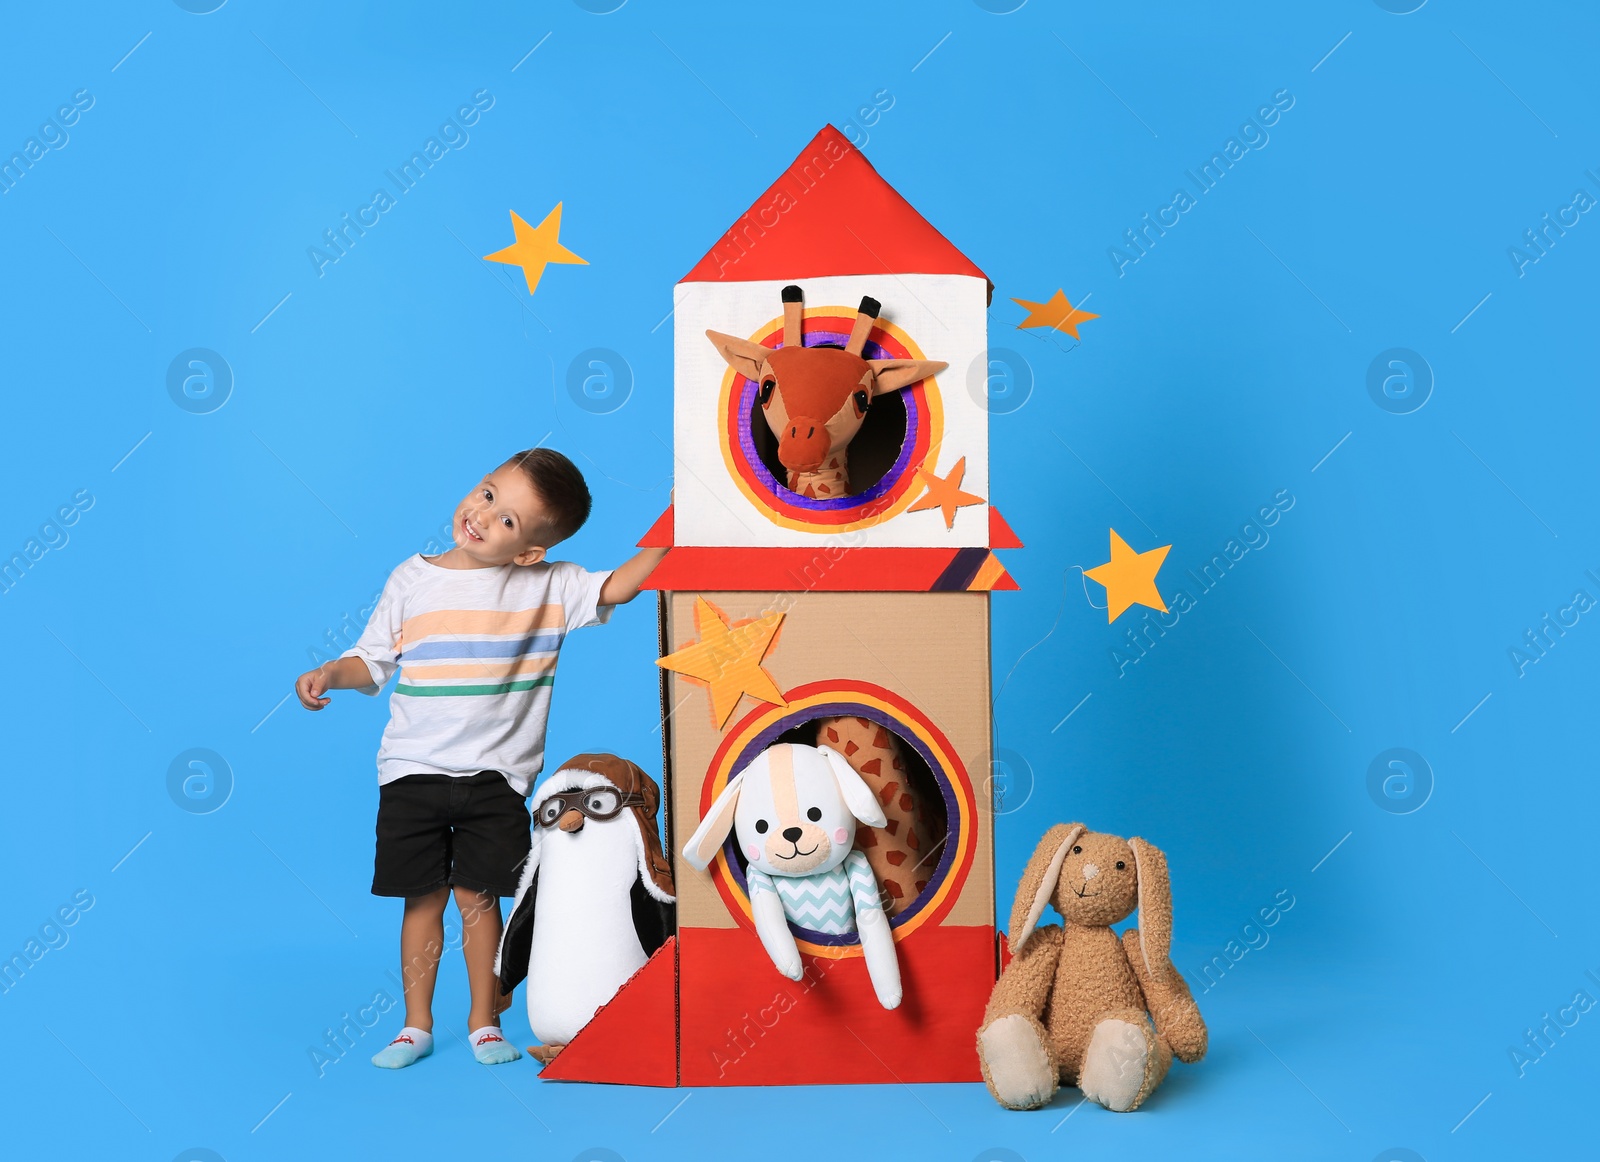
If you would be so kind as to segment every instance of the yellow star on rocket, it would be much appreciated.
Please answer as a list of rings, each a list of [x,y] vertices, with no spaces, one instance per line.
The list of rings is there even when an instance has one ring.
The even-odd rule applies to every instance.
[[[537,227],[532,227],[513,210],[510,215],[513,223],[516,240],[515,244],[483,257],[488,261],[522,266],[529,294],[534,294],[546,265],[550,263],[588,265],[586,261],[559,243],[562,206],[559,202]]]
[[[768,703],[786,707],[788,703],[761,662],[773,643],[785,614],[779,610],[754,619],[730,625],[724,612],[701,596],[696,598],[694,615],[699,640],[657,660],[658,666],[706,684],[709,692],[713,725],[721,729],[744,694]]]
[[[1063,290],[1058,289],[1046,304],[1015,298],[1011,300],[1029,311],[1029,316],[1018,325],[1018,329],[1044,327],[1064,331],[1075,339],[1079,338],[1077,327],[1080,323],[1099,318],[1097,314],[1087,312],[1074,307],[1067,299]]]
[[[956,510],[961,507],[985,503],[983,498],[961,490],[960,485],[964,477],[966,458],[962,456],[945,477],[941,478],[926,467],[919,467],[916,471],[919,478],[925,482],[927,491],[919,500],[907,508],[908,512],[937,508],[941,510],[948,529],[953,528],[953,521]]]
[[[1137,554],[1113,529],[1110,533],[1110,562],[1085,571],[1085,575],[1105,586],[1107,597],[1108,624],[1134,604],[1140,604],[1166,613],[1167,608],[1156,587],[1155,578],[1171,547],[1163,546]]]

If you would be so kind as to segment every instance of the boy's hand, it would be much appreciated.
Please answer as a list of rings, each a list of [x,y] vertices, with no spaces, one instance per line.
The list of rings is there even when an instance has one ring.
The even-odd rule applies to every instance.
[[[295,691],[302,705],[308,710],[317,711],[329,704],[330,699],[324,695],[329,688],[328,679],[321,666],[299,676],[295,684]]]
[[[325,696],[327,691],[335,689],[373,689],[373,678],[365,662],[354,656],[346,656],[326,662],[316,669],[304,673],[296,680],[295,691],[302,705],[309,710],[315,711],[324,708],[331,700]]]

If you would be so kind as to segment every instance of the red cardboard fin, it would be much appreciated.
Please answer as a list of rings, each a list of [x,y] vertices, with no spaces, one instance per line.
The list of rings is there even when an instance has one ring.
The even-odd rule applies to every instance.
[[[674,545],[675,526],[674,507],[670,505],[657,520],[638,543],[638,547],[659,547],[670,548]]]
[[[986,591],[998,589],[1018,589],[1017,585],[992,551],[987,553],[966,589],[974,591]]]
[[[674,1087],[677,1083],[676,1003],[677,985],[676,938],[670,937],[540,1074],[543,1079]]]
[[[1023,543],[992,503],[989,507],[989,536],[991,549],[1002,549],[1023,548]]]

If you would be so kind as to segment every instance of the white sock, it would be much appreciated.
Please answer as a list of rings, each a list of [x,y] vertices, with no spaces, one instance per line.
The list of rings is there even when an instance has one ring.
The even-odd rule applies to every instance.
[[[396,1069],[405,1067],[432,1053],[433,1038],[430,1032],[406,1025],[394,1040],[372,1058],[373,1064],[380,1067]]]
[[[498,1064],[510,1062],[519,1058],[522,1054],[505,1039],[500,1026],[486,1026],[470,1032],[468,1040],[476,1060],[484,1064]]]

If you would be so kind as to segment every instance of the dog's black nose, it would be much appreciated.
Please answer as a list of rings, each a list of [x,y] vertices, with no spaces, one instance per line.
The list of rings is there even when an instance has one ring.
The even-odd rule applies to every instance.
[[[796,843],[801,839],[803,832],[799,826],[786,828],[782,833],[783,837],[792,843]]]

